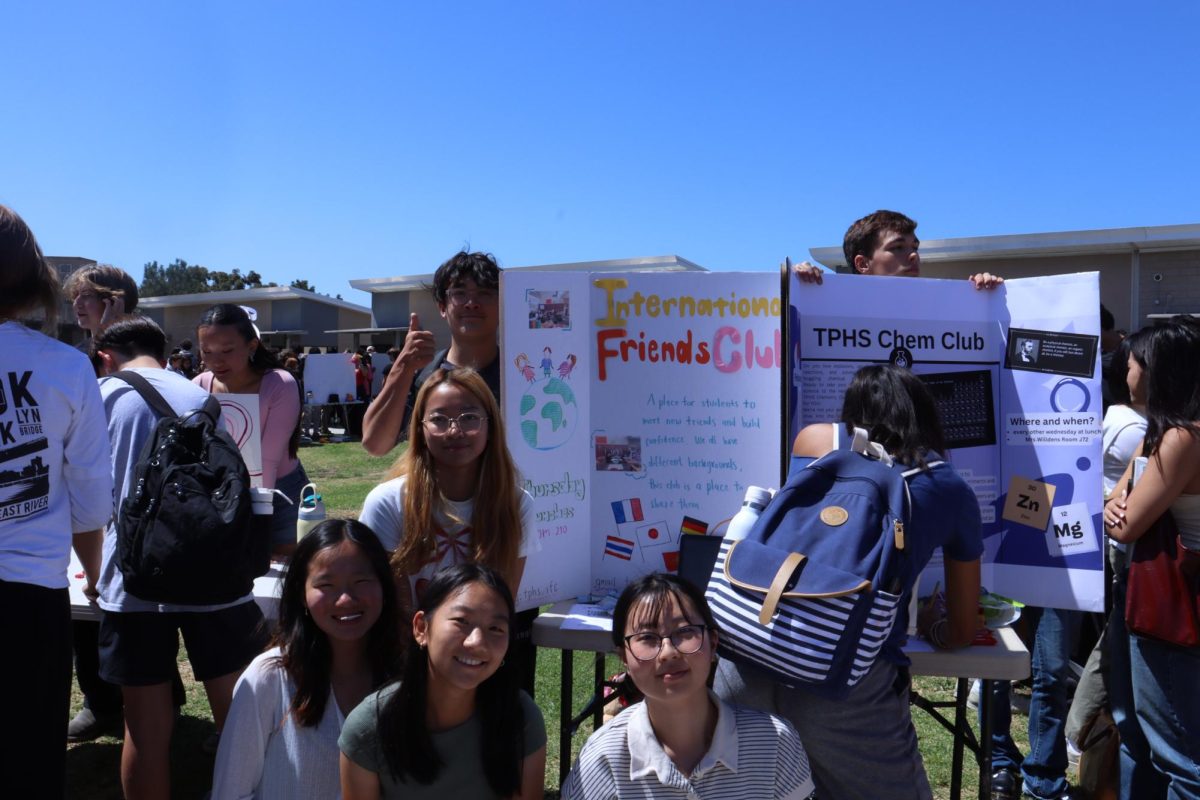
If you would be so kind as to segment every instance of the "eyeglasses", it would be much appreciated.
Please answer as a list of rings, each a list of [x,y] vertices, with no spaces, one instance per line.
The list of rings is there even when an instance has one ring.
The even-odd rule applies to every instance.
[[[669,639],[679,654],[689,655],[698,651],[704,643],[704,633],[708,626],[704,625],[688,625],[679,628],[665,636],[650,632],[641,632],[624,637],[626,645],[634,657],[640,661],[650,661],[656,659],[661,650],[664,639]]]
[[[480,429],[487,416],[476,412],[465,412],[455,417],[451,417],[440,414],[431,414],[424,419],[424,423],[433,431],[440,434],[448,433],[452,426],[456,426],[462,433],[471,433]]]
[[[473,292],[465,289],[458,288],[456,289],[450,289],[447,293],[447,299],[450,304],[458,306],[464,305],[471,302],[482,305],[489,304],[493,304],[497,302],[497,294],[494,290],[486,289],[479,289]]]

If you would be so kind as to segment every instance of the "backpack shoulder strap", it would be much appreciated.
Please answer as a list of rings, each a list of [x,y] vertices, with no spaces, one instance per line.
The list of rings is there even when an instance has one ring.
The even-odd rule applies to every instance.
[[[120,379],[133,387],[152,410],[160,417],[172,417],[177,416],[176,412],[155,388],[141,375],[131,370],[121,370],[110,376]]]

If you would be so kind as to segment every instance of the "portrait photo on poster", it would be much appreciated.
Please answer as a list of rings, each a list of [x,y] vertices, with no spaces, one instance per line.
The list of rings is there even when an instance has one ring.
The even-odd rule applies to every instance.
[[[1028,371],[1066,375],[1083,378],[1092,378],[1095,367],[1099,336],[1014,328],[1010,328],[1006,352],[1005,367],[1011,370]]]

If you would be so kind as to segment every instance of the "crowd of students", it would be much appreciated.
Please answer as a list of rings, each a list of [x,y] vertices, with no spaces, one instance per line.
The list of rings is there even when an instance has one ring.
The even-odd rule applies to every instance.
[[[530,633],[536,611],[517,614],[512,601],[528,556],[537,551],[531,507],[505,443],[498,379],[498,266],[489,255],[460,252],[437,270],[433,294],[451,331],[451,348],[437,352],[417,316],[363,422],[363,446],[379,456],[408,439],[389,476],[366,496],[358,520],[328,520],[296,542],[296,508],[307,477],[297,457],[300,397],[294,374],[262,341],[245,309],[215,305],[198,320],[196,336],[204,371],[189,381],[190,344],[168,357],[165,336],[153,321],[134,314],[138,292],[130,276],[110,266],[81,269],[61,289],[22,219],[0,205],[0,419],[7,432],[0,453],[0,597],[22,611],[0,619],[0,635],[10,656],[0,660],[0,679],[13,688],[12,725],[0,737],[0,785],[5,796],[61,796],[72,640],[65,574],[72,544],[86,573],[85,594],[104,610],[99,629],[75,626],[76,666],[87,704],[71,725],[78,730],[123,718],[122,788],[129,799],[169,797],[168,750],[175,721],[176,651],[182,633],[194,674],[205,686],[218,732],[212,798],[541,797],[547,734],[532,691],[536,663]],[[564,798],[703,797],[931,798],[909,708],[904,610],[872,669],[844,699],[829,700],[716,656],[720,632],[701,590],[676,576],[652,573],[627,585],[614,610],[613,645],[643,699],[590,737],[562,790]],[[1125,552],[1169,508],[1178,522],[1182,546],[1200,549],[1200,323],[1177,317],[1124,339],[1107,369],[1114,396],[1104,426],[1105,529],[1113,543],[1114,609],[1080,698],[1084,718],[1109,707],[1121,738],[1121,798],[1200,798],[1200,709],[1193,696],[1200,653],[1128,632],[1124,626]],[[270,535],[275,556],[288,560],[276,620],[266,622],[251,595],[213,606],[169,605],[126,593],[116,561],[113,522],[156,416],[120,372],[138,372],[181,414],[200,407],[211,391],[258,395],[262,422],[263,486],[279,489]],[[945,555],[944,596],[924,610],[918,626],[935,647],[963,647],[975,633],[982,547],[978,502],[949,463],[934,401],[922,382],[901,367],[862,368],[846,390],[841,420],[805,428],[794,441],[792,470],[847,444],[850,432],[861,427],[905,466],[923,468],[912,480],[910,585],[939,547]],[[846,261],[860,274],[917,277],[921,266],[914,221],[893,212],[876,212],[846,232]],[[1039,785],[1036,754],[1023,761],[1015,751],[1002,754],[999,797],[1014,796],[1021,777],[1027,797],[1069,797],[1065,781]],[[87,356],[20,323],[39,310],[52,325],[63,288],[88,339]],[[812,292],[824,281],[819,269],[804,263],[796,271]],[[1003,279],[986,273],[970,277],[978,289],[994,289]],[[1131,488],[1132,459],[1147,456],[1145,471]]]

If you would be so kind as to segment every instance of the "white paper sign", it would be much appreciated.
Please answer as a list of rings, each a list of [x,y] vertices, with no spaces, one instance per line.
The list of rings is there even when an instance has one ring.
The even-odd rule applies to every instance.
[[[1096,536],[1091,515],[1086,502],[1079,502],[1054,508],[1045,535],[1047,550],[1051,556],[1064,556],[1098,551],[1100,542]]]
[[[249,472],[252,487],[261,487],[263,474],[261,442],[261,430],[259,410],[259,394],[214,394],[222,408],[222,416],[225,426],[237,445]]]

